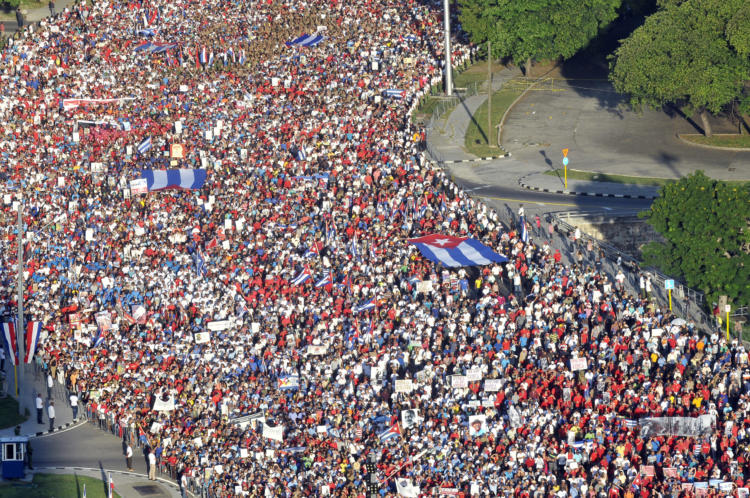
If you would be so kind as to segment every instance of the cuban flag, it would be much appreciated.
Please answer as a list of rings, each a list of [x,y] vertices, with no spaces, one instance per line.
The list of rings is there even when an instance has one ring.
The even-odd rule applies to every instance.
[[[134,52],[149,51],[153,46],[154,45],[150,42],[146,41],[136,46],[133,50]]]
[[[294,278],[291,282],[294,286],[300,285],[306,281],[312,276],[310,271],[309,268],[305,267],[299,275]]]
[[[208,66],[212,66],[214,61],[214,54],[212,50],[209,55],[208,62]]]
[[[170,188],[189,189],[193,190],[202,188],[206,181],[207,173],[205,169],[175,169],[173,170],[143,170],[140,177],[146,179],[148,191],[152,191]]]
[[[386,441],[395,437],[400,437],[401,433],[398,424],[398,422],[391,427],[377,436],[381,442]]]
[[[293,40],[286,42],[286,45],[290,47],[295,46],[313,47],[321,43],[325,38],[321,35],[312,35],[304,34]]]
[[[99,347],[100,345],[104,343],[104,335],[101,329],[97,329],[97,333],[95,337],[94,338],[92,345],[92,349],[95,348]]]
[[[353,312],[354,313],[359,313],[368,310],[376,308],[377,304],[375,298],[373,297],[357,306],[354,307]]]
[[[245,51],[244,49],[240,51],[239,64],[243,65],[245,63],[246,59]]]
[[[111,472],[109,472],[108,475],[109,486],[108,487],[108,498],[113,498],[114,496],[114,483],[112,479]]]
[[[12,365],[16,365],[18,356],[15,327],[15,323],[11,322],[3,322],[2,327],[4,348],[7,356],[9,356]]]
[[[87,494],[86,496],[86,485],[84,482],[83,487],[82,498],[86,498]]]
[[[332,277],[330,272],[328,272],[323,276],[324,277],[314,284],[316,288],[319,288],[324,287],[328,287],[332,286]]]
[[[25,349],[24,363],[29,364],[34,356],[37,347],[42,326],[41,322],[31,321],[26,324]]]
[[[278,389],[281,390],[295,389],[299,388],[299,376],[290,375],[290,376],[283,377],[278,379]]]
[[[201,64],[205,65],[208,61],[208,56],[206,47],[203,47],[200,52],[199,60]]]
[[[300,161],[306,161],[307,159],[305,148],[303,146],[298,148],[296,158]]]
[[[347,274],[344,278],[341,283],[338,284],[339,288],[344,288],[351,292],[351,279],[349,275]]]
[[[323,246],[320,242],[316,242],[311,245],[309,249],[305,252],[304,257],[311,257],[317,255],[319,255],[321,250]]]
[[[137,151],[141,154],[143,154],[152,148],[152,146],[151,137],[146,137],[142,142],[138,144],[137,149]]]
[[[416,246],[424,257],[435,263],[440,263],[448,267],[477,266],[497,263],[508,262],[507,258],[497,253],[474,238],[465,238],[439,234],[431,234],[419,238],[406,240]]]
[[[525,216],[521,216],[519,221],[520,227],[520,235],[522,242],[527,243],[529,239],[528,234],[527,227],[525,219]]]

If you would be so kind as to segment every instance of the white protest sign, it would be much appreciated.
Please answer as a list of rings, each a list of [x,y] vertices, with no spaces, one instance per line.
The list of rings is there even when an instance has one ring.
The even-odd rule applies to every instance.
[[[480,368],[475,368],[467,370],[466,375],[468,381],[473,382],[480,381],[482,378],[482,372]]]
[[[148,191],[147,179],[143,178],[132,180],[130,182],[130,188],[131,194],[135,195],[140,194],[146,194]]]
[[[283,426],[279,426],[273,427],[263,424],[263,428],[262,433],[263,437],[274,440],[278,441],[283,442]]]
[[[583,370],[587,369],[587,359],[584,357],[580,357],[576,358],[570,358],[570,365],[571,371]]]
[[[502,379],[486,379],[484,382],[484,392],[495,392],[499,391],[502,387]]]
[[[210,333],[208,332],[199,332],[194,334],[194,339],[196,344],[210,343]]]
[[[451,378],[451,387],[459,389],[463,389],[468,387],[468,380],[466,376],[457,375],[453,375]]]
[[[411,379],[396,379],[395,382],[395,393],[410,393],[413,389],[413,384]]]

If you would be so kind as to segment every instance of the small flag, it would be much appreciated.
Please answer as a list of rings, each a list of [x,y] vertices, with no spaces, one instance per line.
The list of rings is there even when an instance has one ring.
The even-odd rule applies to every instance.
[[[396,437],[400,437],[401,433],[397,423],[390,428],[377,436],[381,441],[385,441],[392,438]]]
[[[351,292],[351,279],[349,275],[347,274],[344,278],[341,283],[338,284],[339,288],[344,288]]]
[[[293,389],[297,389],[299,386],[299,376],[286,376],[288,377],[278,378],[278,387],[280,390]]]
[[[357,313],[371,309],[377,308],[376,307],[376,300],[374,297],[362,303],[354,308],[353,313]]]
[[[522,242],[527,243],[529,239],[525,220],[525,216],[521,216],[520,219],[520,234]]]
[[[311,278],[311,274],[310,270],[306,267],[304,268],[300,274],[291,281],[292,285],[300,285],[310,278]]]
[[[86,498],[86,485],[84,482],[83,487],[83,489],[82,498]]]
[[[109,484],[108,491],[108,498],[113,498],[114,496],[114,483],[112,479],[111,472],[108,475]]]
[[[317,255],[319,255],[321,250],[323,246],[321,242],[316,242],[311,245],[309,249],[305,252],[304,257],[311,257]]]
[[[143,154],[152,148],[151,137],[148,137],[142,141],[137,147],[137,151],[141,154]]]
[[[205,46],[201,49],[200,53],[200,57],[199,59],[200,63],[205,65],[208,61],[207,50]]]
[[[332,273],[328,272],[323,276],[324,277],[314,284],[316,288],[319,288],[324,287],[333,285],[332,284],[332,279],[331,274]]]

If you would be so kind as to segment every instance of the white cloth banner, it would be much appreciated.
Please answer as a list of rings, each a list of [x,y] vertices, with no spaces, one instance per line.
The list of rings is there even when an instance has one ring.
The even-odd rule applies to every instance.
[[[263,437],[274,440],[278,441],[283,442],[283,426],[279,426],[273,427],[269,426],[264,423],[263,425],[263,429],[262,433]]]

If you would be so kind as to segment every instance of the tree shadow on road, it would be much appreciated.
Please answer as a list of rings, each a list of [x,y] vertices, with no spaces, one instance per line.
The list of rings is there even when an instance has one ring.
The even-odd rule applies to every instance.
[[[672,154],[662,151],[661,151],[654,157],[657,161],[663,164],[673,173],[674,173],[676,178],[681,178],[683,175],[675,165],[680,163],[680,158]]]

